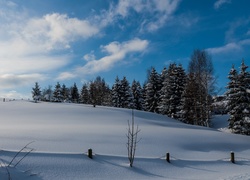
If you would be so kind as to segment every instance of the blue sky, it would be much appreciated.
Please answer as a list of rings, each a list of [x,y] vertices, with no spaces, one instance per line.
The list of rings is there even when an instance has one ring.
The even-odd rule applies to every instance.
[[[146,78],[146,70],[153,66],[159,72],[171,62],[181,63],[186,69],[193,49],[205,49],[212,57],[215,73],[218,78],[218,87],[224,88],[228,82],[227,75],[232,65],[239,67],[243,57],[246,64],[250,66],[250,10],[250,0],[208,0],[204,1],[196,0],[88,0],[81,1],[77,0],[27,0],[23,1],[17,0],[0,0],[0,97],[23,98],[31,97],[31,89],[37,80],[42,88],[53,86],[58,82],[71,87],[75,81],[80,89],[83,83],[95,79],[99,74],[111,86],[114,82],[116,76],[122,77],[126,76],[131,83],[134,78],[142,83]]]

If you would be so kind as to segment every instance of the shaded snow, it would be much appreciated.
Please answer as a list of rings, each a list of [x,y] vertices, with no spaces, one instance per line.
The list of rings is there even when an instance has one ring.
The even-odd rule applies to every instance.
[[[217,130],[225,127],[225,116],[217,116],[213,121],[215,129],[188,125],[161,115],[139,111],[135,111],[135,122],[141,130],[138,137],[142,138],[139,144],[136,153],[136,157],[133,168],[129,167],[126,155],[126,141],[127,121],[131,119],[131,110],[105,107],[99,107],[93,108],[92,106],[75,104],[39,103],[34,103],[26,101],[12,101],[10,102],[0,102],[0,146],[2,150],[0,153],[0,158],[5,162],[9,162],[16,152],[29,142],[36,141],[29,146],[37,150],[29,155],[15,168],[10,168],[14,175],[20,176],[16,179],[113,179],[236,179],[240,177],[243,179],[249,178],[250,152],[250,137],[221,132]],[[230,151],[235,151],[236,160],[236,164],[229,163]],[[86,154],[88,148],[92,148],[95,154],[93,160],[89,159]],[[166,152],[170,152],[171,158],[170,164],[164,160]],[[5,175],[2,167],[0,175]],[[29,176],[32,174],[37,174],[34,176]]]

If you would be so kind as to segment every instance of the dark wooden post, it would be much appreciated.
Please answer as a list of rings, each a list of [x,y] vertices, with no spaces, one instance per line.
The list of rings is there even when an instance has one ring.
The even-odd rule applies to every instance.
[[[234,152],[231,152],[231,162],[234,163],[235,163],[235,159]]]
[[[166,160],[169,164],[170,162],[170,153],[168,151],[166,154]]]
[[[91,160],[93,158],[92,149],[88,149],[88,156]]]

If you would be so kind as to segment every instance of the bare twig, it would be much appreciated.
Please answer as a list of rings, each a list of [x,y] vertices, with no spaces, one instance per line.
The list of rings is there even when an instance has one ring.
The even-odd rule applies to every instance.
[[[126,136],[127,136],[127,144],[128,158],[130,163],[130,167],[134,166],[133,165],[137,143],[141,140],[137,140],[138,134],[140,131],[138,126],[138,124],[136,129],[135,130],[134,121],[134,112],[132,108],[132,123],[130,124],[129,120],[128,123],[128,132]]]
[[[12,163],[23,150],[28,149],[28,145],[29,145],[35,141],[31,141],[33,142],[30,142],[27,144],[21,149],[20,149],[12,159],[8,165],[8,168]],[[23,159],[22,157],[21,161]],[[33,149],[32,148],[32,150],[33,150]],[[25,154],[25,156],[26,156],[26,155]],[[18,163],[19,163],[19,162],[18,161]],[[15,166],[16,166],[16,165],[15,164]]]

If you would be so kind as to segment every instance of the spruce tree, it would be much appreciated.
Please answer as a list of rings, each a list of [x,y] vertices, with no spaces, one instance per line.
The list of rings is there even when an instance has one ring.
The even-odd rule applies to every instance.
[[[234,133],[241,134],[250,135],[250,100],[248,91],[250,86],[250,74],[247,70],[248,66],[245,65],[244,61],[243,59],[241,65],[240,70],[240,74],[239,72],[238,76],[234,68],[232,68],[229,74],[229,77],[230,81],[227,86],[229,90],[227,91],[227,95],[229,103],[229,112],[230,116],[229,121],[229,127],[232,131]]]
[[[61,86],[59,82],[58,81],[56,85],[53,93],[55,103],[56,102],[62,102],[62,97]]]
[[[61,90],[62,100],[66,102],[67,101],[69,100],[69,90],[64,83],[61,88]]]
[[[156,72],[155,68],[152,68],[149,77],[148,82],[146,86],[145,97],[145,110],[150,112],[154,112],[158,113],[159,112],[158,107],[159,100],[160,94],[159,92],[161,88],[161,82],[159,74]]]
[[[72,102],[77,103],[79,102],[79,93],[78,88],[75,82],[73,86],[71,89],[71,98]]]
[[[38,83],[39,82],[35,82],[35,86],[36,87],[32,88],[32,94],[33,100],[35,100],[36,103],[40,98],[41,96],[41,92],[40,87]]]
[[[90,103],[90,97],[89,93],[88,86],[85,82],[82,87],[80,95],[81,103],[86,104]]]
[[[122,94],[120,94],[121,100],[121,107],[124,108],[131,108],[131,99],[132,101],[131,89],[128,81],[125,76],[124,76],[122,80],[121,81],[121,89],[120,93]]]
[[[117,76],[115,80],[115,82],[112,87],[112,103],[114,107],[121,107],[121,82],[118,76]]]
[[[173,64],[170,64],[165,74],[165,78],[162,84],[163,84],[162,88],[160,92],[160,100],[159,107],[160,113],[168,115],[170,117],[175,118],[179,118],[179,114],[181,107],[181,97],[184,90],[186,76],[185,78],[185,72],[181,65],[177,66],[174,62]]]
[[[132,108],[139,110],[142,110],[143,103],[142,102],[143,97],[142,96],[142,89],[139,81],[137,81],[133,80],[131,87],[132,95]]]

